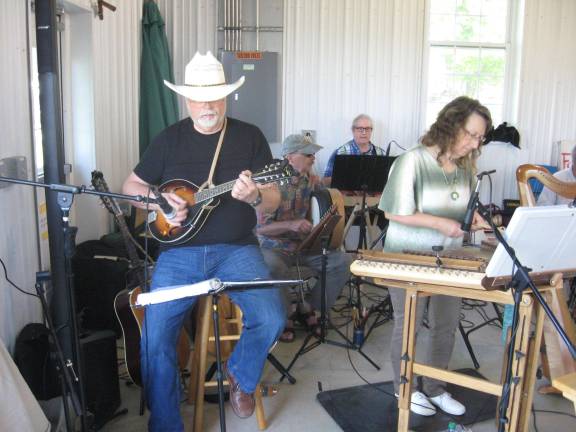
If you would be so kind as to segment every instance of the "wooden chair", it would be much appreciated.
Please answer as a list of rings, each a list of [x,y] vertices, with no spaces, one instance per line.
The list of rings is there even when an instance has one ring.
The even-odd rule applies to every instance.
[[[529,183],[529,179],[533,178],[541,182],[543,185],[564,198],[576,198],[576,183],[569,183],[560,181],[555,177],[545,168],[539,165],[525,164],[519,166],[516,172],[516,176],[519,192],[521,206],[526,206],[531,207],[536,206],[536,199]]]
[[[546,348],[542,358],[542,366],[544,375],[548,377],[555,388],[554,381],[563,382],[562,377],[576,372],[576,362],[572,359],[570,354],[549,320],[545,318],[543,344]],[[567,198],[576,198],[576,183],[562,182],[550,174],[546,168],[536,165],[526,164],[518,167],[516,174],[521,206],[536,206],[536,200],[529,183],[530,178],[537,179],[546,187],[561,196]],[[548,304],[572,341],[576,341],[576,328],[568,310],[566,298],[562,288],[550,291],[547,300]],[[550,387],[541,389],[540,393],[555,392],[560,391]]]
[[[216,362],[212,318],[211,297],[205,296],[199,299],[198,306],[195,337],[191,368],[188,403],[194,405],[194,424],[193,431],[198,432],[203,431],[203,410],[205,391],[207,387],[217,388],[217,380],[205,381],[208,362]],[[226,295],[221,295],[219,303],[220,327],[220,343],[222,359],[226,360],[230,355],[236,342],[240,337],[242,326],[242,313],[239,307],[233,304]],[[254,393],[256,404],[256,414],[259,431],[267,428],[262,401],[262,392],[259,384]],[[229,383],[224,380],[225,386]]]

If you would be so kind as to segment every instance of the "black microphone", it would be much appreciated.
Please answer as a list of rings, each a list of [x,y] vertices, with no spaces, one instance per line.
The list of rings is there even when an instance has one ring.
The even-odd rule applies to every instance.
[[[496,170],[491,170],[487,171],[484,171],[480,173],[476,176],[479,179],[481,179],[483,176],[492,174],[496,172]]]
[[[484,176],[492,174],[496,172],[496,170],[490,170],[488,171],[483,171],[477,175],[477,181],[475,189],[469,200],[467,208],[464,219],[461,225],[461,230],[468,232],[470,231],[474,215],[474,212],[476,208],[480,189],[481,181]]]
[[[161,194],[156,186],[152,186],[151,189],[155,196],[154,202],[159,205],[167,220],[173,219],[176,215],[176,211]]]
[[[479,177],[477,181],[475,189],[470,198],[468,204],[464,219],[461,225],[461,229],[464,231],[469,232],[471,228],[472,223],[477,204],[479,193],[480,186],[482,177]]]

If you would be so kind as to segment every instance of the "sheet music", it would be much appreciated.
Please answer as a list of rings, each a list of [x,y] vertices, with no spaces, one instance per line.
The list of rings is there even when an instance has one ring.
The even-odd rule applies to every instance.
[[[532,272],[539,272],[570,271],[576,269],[576,209],[565,205],[556,206],[530,207],[517,208],[506,230],[505,235],[510,246],[514,248],[517,256],[523,266],[530,268]],[[486,275],[490,277],[512,275],[512,261],[501,244],[499,244],[486,269]]]
[[[136,301],[135,305],[140,307],[152,304],[162,303],[183,298],[211,294],[226,288],[235,289],[247,288],[245,289],[256,288],[271,287],[278,288],[288,286],[293,286],[304,283],[302,279],[290,280],[265,280],[235,281],[223,282],[217,278],[213,278],[194,284],[171,286],[160,288],[152,292],[139,294]]]
[[[213,278],[194,284],[183,285],[160,288],[152,292],[139,294],[136,301],[136,306],[145,306],[151,304],[156,304],[183,298],[208,294],[211,291],[221,287],[221,283],[219,279]]]

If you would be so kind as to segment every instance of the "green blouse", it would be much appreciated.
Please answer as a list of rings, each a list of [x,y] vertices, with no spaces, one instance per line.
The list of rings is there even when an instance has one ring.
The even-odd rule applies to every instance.
[[[461,222],[464,217],[471,192],[473,179],[473,174],[460,168],[451,173],[444,173],[434,156],[423,145],[418,145],[397,158],[392,167],[378,207],[384,212],[396,215],[411,215],[417,212],[454,219]],[[458,248],[462,243],[462,238],[450,238],[436,230],[428,228],[408,226],[390,220],[385,242],[384,250],[394,252],[409,250],[431,251],[432,246],[440,245],[447,249]]]

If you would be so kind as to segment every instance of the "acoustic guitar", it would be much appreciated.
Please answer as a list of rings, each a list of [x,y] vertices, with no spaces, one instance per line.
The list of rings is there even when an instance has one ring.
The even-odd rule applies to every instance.
[[[122,235],[127,252],[129,263],[129,271],[127,277],[127,288],[119,292],[114,299],[114,307],[117,318],[122,328],[124,349],[124,358],[127,372],[130,378],[136,385],[141,386],[140,342],[145,309],[135,307],[137,297],[142,291],[141,287],[144,286],[144,263],[140,258],[137,251],[137,244],[133,238],[125,221],[123,212],[114,198],[101,196],[101,200],[108,211],[113,215]],[[181,370],[186,367],[190,346],[189,340],[183,329],[179,338],[178,357]],[[93,171],[91,182],[96,191],[109,192],[109,189],[101,171]],[[148,273],[152,274],[152,269],[149,265]]]
[[[236,179],[211,188],[201,190],[191,182],[183,179],[169,180],[158,187],[159,192],[174,193],[185,200],[188,205],[188,217],[179,227],[169,224],[162,211],[151,211],[148,215],[148,224],[151,235],[160,242],[166,244],[178,244],[183,243],[194,237],[200,230],[213,210],[220,204],[219,196],[232,190]],[[278,182],[280,183],[294,175],[294,171],[286,159],[269,165],[260,171],[252,175],[252,180],[258,184],[264,184]]]

